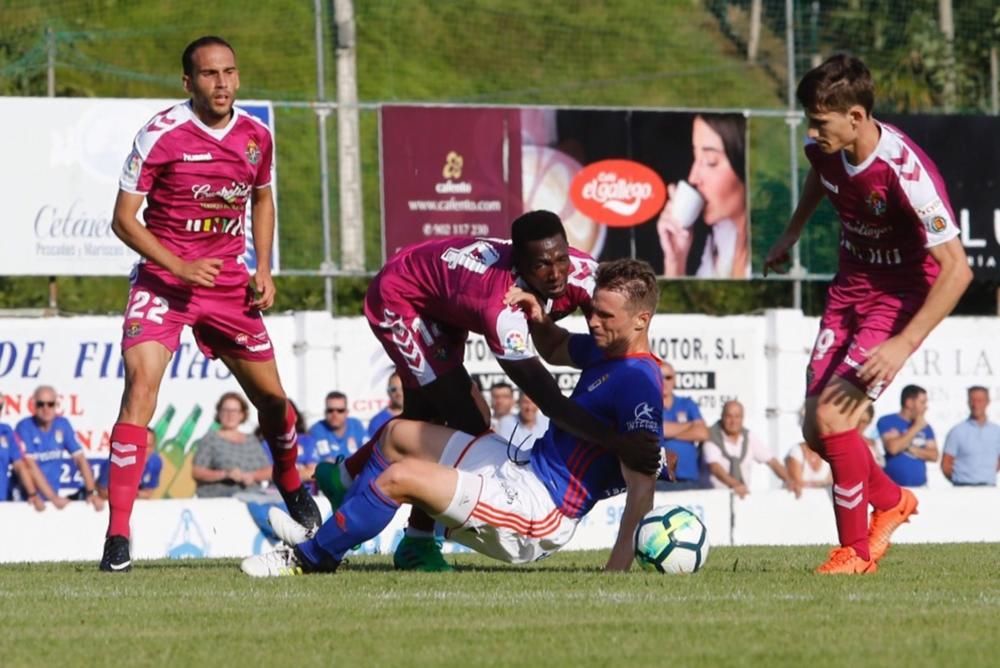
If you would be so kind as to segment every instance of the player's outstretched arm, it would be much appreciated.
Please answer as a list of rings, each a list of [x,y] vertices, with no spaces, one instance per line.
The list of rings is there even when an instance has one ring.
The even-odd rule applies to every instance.
[[[536,357],[527,359],[517,360],[498,359],[498,363],[511,380],[537,404],[540,411],[563,430],[582,440],[600,445],[616,455],[626,464],[635,470],[652,474],[660,470],[660,456],[659,437],[649,432],[620,433],[593,416],[580,406],[563,395],[555,380]]]
[[[222,259],[201,258],[192,262],[186,262],[165,248],[147,228],[136,217],[145,195],[119,190],[114,209],[112,230],[126,245],[146,259],[166,269],[179,278],[190,284],[212,287],[222,265]]]
[[[946,242],[930,248],[929,252],[940,266],[940,271],[923,305],[900,333],[872,349],[868,359],[859,371],[859,377],[867,383],[887,382],[893,378],[913,352],[930,333],[954,308],[972,280],[972,274],[961,240],[956,237]]]
[[[251,208],[254,246],[256,257],[256,268],[253,280],[256,297],[253,305],[260,309],[265,310],[273,305],[276,293],[276,289],[271,273],[271,256],[273,248],[273,240],[275,224],[275,211],[272,188],[268,187],[254,189],[251,201]]]
[[[822,185],[816,172],[811,168],[804,183],[800,199],[785,230],[771,248],[766,256],[763,272],[765,278],[770,270],[781,273],[787,270],[790,259],[790,253],[792,248],[799,239],[803,229],[808,220],[815,211],[823,197]]]
[[[605,571],[628,571],[634,558],[634,538],[637,527],[644,516],[652,509],[655,490],[655,477],[637,472],[622,464],[621,469],[626,485],[626,500],[615,543],[608,561],[605,567]]]

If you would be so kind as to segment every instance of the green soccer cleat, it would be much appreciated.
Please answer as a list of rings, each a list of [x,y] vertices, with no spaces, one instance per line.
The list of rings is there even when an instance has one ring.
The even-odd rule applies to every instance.
[[[315,469],[314,477],[321,492],[331,503],[332,511],[336,512],[343,503],[345,497],[350,488],[342,479],[340,465],[345,457],[339,455],[333,462],[320,462]]]
[[[435,538],[415,538],[404,535],[395,551],[393,561],[396,569],[403,570],[426,572],[453,572],[455,568],[446,561],[441,551],[441,546]]]

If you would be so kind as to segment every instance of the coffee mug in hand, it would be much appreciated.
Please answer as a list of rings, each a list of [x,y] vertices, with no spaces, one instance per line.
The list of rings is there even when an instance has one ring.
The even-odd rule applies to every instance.
[[[700,192],[686,181],[682,180],[676,183],[670,203],[672,216],[677,224],[685,229],[690,227],[695,223],[703,208],[705,203],[704,199]]]

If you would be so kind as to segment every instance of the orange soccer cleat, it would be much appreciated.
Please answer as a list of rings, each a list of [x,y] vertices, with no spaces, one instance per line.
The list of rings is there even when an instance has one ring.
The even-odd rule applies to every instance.
[[[828,560],[816,569],[816,574],[843,574],[847,575],[862,574],[874,574],[877,570],[877,565],[874,559],[864,560],[858,555],[853,547],[838,547],[831,550]]]
[[[883,558],[890,545],[890,539],[894,531],[902,524],[909,521],[910,516],[918,513],[917,509],[918,501],[914,494],[906,488],[901,488],[902,494],[900,500],[896,506],[891,509],[884,511],[875,510],[872,515],[868,535],[870,555],[873,561],[877,561]]]

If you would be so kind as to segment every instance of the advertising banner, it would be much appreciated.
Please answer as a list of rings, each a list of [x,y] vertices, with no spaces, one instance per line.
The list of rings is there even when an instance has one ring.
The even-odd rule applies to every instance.
[[[0,180],[7,191],[18,196],[8,198],[5,226],[5,242],[0,245],[0,267],[5,275],[87,275],[102,276],[127,275],[138,257],[112,233],[111,224],[119,177],[137,131],[155,114],[175,104],[179,100],[64,98],[27,98],[9,97],[0,99],[4,122],[0,127],[0,144],[17,159],[0,161]],[[266,123],[274,133],[274,115],[270,102],[240,101],[238,105]],[[248,211],[246,263],[252,271],[256,266]],[[272,256],[273,270],[278,268],[277,243]]]
[[[380,117],[381,131],[384,255],[387,259],[403,247],[437,237],[476,236],[509,237],[510,222],[521,213],[519,115],[517,109],[485,108],[443,108],[396,106],[383,106]]]
[[[929,156],[937,166],[943,177],[961,232],[961,238],[977,281],[994,281],[1000,278],[1000,198],[996,186],[996,176],[1000,171],[1000,118],[995,116],[913,115],[880,115],[879,118],[897,127],[913,139]]]
[[[747,182],[747,119],[741,114],[538,108],[503,109],[481,108],[385,107],[382,114],[382,158],[384,205],[385,254],[389,257],[403,245],[433,236],[453,234],[484,235],[483,216],[487,184],[506,184],[518,192],[519,204],[499,207],[487,234],[507,238],[510,222],[519,212],[544,208],[558,213],[564,222],[571,245],[602,260],[630,257],[645,259],[665,277],[749,278],[751,272],[749,207]],[[491,157],[500,151],[502,159],[477,160],[475,178],[448,179],[461,152],[447,148],[465,138]],[[450,194],[464,192],[462,200]]]

